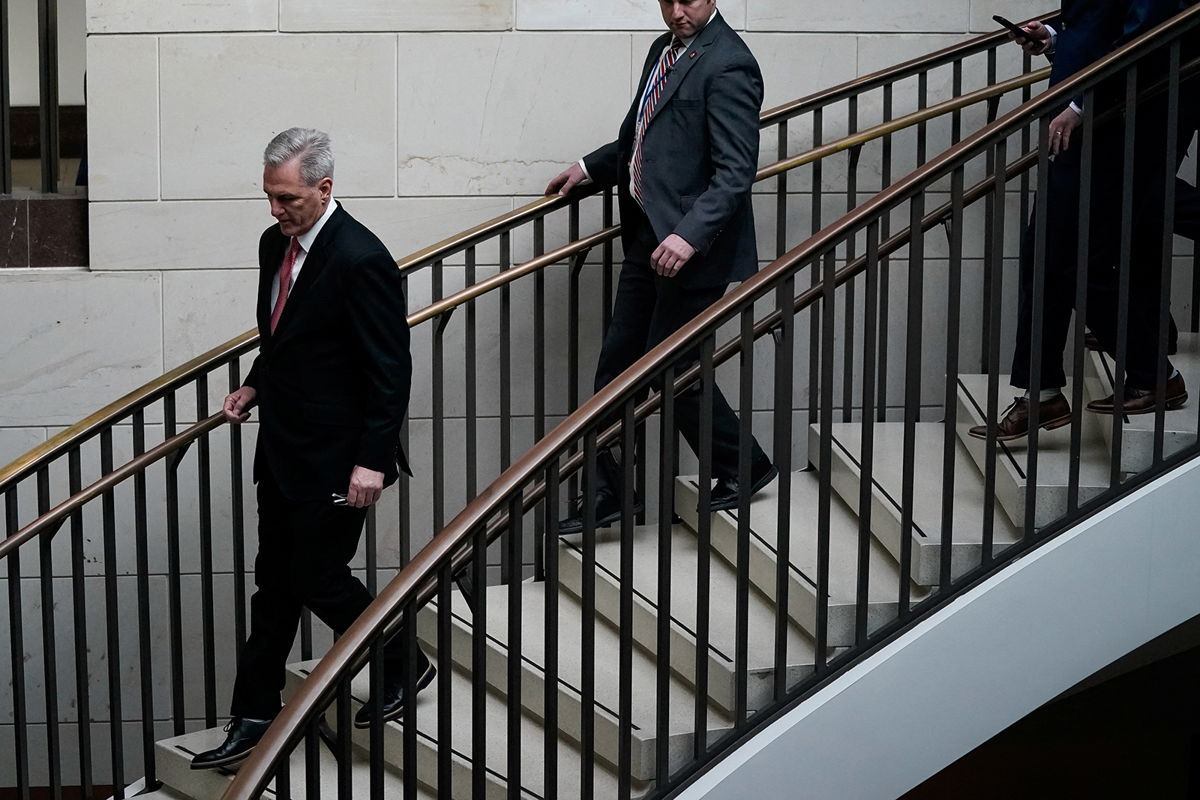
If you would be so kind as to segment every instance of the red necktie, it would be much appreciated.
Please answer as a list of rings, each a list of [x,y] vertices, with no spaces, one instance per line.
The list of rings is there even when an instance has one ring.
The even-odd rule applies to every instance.
[[[291,245],[285,257],[279,273],[278,286],[278,296],[270,319],[270,332],[274,333],[284,308],[291,285],[291,277],[300,249],[298,238],[292,237]]]

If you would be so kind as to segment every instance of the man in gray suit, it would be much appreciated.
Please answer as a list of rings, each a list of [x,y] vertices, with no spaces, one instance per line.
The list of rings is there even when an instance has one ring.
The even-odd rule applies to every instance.
[[[716,10],[716,0],[658,0],[668,31],[653,43],[644,62],[638,91],[615,139],[553,178],[545,192],[564,194],[587,182],[617,188],[625,254],[611,320],[596,370],[595,389],[599,390],[656,345],[721,297],[730,282],[747,279],[757,271],[758,261],[750,193],[757,166],[763,79],[754,55]],[[739,427],[736,415],[720,392],[714,390],[712,440],[714,486],[710,511],[736,509],[741,491],[756,493],[774,478],[778,472],[756,441],[751,441],[751,486],[739,488],[737,475]],[[620,518],[620,471],[615,456],[604,452],[599,461],[598,491],[593,500],[597,527],[609,526]],[[676,424],[691,447],[698,452],[700,439],[700,401],[695,388],[676,398]],[[560,524],[561,534],[581,531],[583,508]]]

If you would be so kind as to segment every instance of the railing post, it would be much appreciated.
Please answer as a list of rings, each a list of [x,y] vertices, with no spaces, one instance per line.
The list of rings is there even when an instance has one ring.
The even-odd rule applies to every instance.
[[[38,9],[40,108],[40,143],[42,191],[46,193],[58,192],[59,166],[59,130],[57,0],[39,0]]]

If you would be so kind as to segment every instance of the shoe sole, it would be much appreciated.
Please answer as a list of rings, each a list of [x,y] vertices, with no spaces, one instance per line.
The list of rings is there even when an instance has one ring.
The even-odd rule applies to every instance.
[[[245,760],[252,753],[254,748],[250,749],[240,754],[218,761],[214,761],[199,765],[192,763],[189,769],[196,770],[201,770],[218,769],[233,766],[238,764]]]
[[[622,511],[618,511],[596,520],[595,526],[596,530],[610,527],[621,519],[622,515]],[[583,532],[583,527],[573,528],[569,530],[565,530],[560,526],[557,532],[558,536],[567,536],[579,534]],[[644,512],[644,505],[639,503],[634,506],[633,513],[635,516]]]
[[[431,661],[425,671],[416,682],[415,687],[414,696],[431,683],[436,674],[436,668]],[[407,702],[394,711],[383,715],[382,719],[385,724],[389,722],[394,721],[402,717],[407,707]],[[372,721],[369,719],[362,723],[354,721],[354,727],[358,729],[365,729],[370,727]]]
[[[1165,410],[1169,411],[1178,410],[1184,406],[1188,399],[1188,395],[1185,391],[1183,394],[1167,399],[1165,406]],[[1153,405],[1147,408],[1135,410],[1131,410],[1122,407],[1122,416],[1135,416],[1155,413],[1157,407]],[[1088,410],[1094,413],[1109,416],[1115,414],[1115,407],[1110,406],[1095,408],[1089,404]]]
[[[778,468],[772,464],[771,470],[758,481],[751,486],[750,495],[751,498],[777,477],[779,474]],[[710,503],[710,513],[714,513],[722,511],[727,511],[736,510],[738,506],[738,499],[736,498],[731,502],[727,502],[715,504]]]
[[[1057,418],[1040,423],[1038,427],[1043,430],[1050,431],[1065,426],[1071,422],[1072,416],[1068,414]],[[1023,433],[1008,435],[997,435],[996,441],[1001,442],[1008,442],[1029,437],[1029,431]],[[968,430],[968,435],[979,440],[987,440],[987,432],[977,432]]]

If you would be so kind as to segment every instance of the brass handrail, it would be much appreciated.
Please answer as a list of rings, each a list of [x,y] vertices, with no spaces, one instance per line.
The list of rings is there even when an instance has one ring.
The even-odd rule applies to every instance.
[[[503,504],[571,445],[597,420],[606,416],[674,358],[695,346],[694,340],[711,333],[774,288],[774,283],[799,269],[892,208],[904,202],[1027,123],[1049,113],[1109,72],[1129,65],[1137,57],[1134,51],[1156,44],[1178,27],[1200,18],[1200,5],[1196,5],[1025,103],[941,153],[768,265],[675,332],[590,398],[507,469],[410,560],[336,642],[281,711],[223,795],[234,800],[256,796],[266,788],[275,767],[302,734],[305,727],[332,698],[338,684],[366,660],[368,643],[395,624],[394,610],[420,600],[437,571],[451,564],[478,528],[502,511]],[[812,288],[801,295],[805,308],[822,295]]]
[[[16,482],[27,477],[46,461],[54,459],[93,435],[104,426],[127,415],[137,408],[186,383],[196,375],[213,369],[228,360],[249,351],[258,343],[257,332],[252,329],[194,358],[122,397],[65,429],[0,469],[0,494]],[[759,127],[766,127],[871,88],[984,51],[1007,36],[1003,30],[978,37],[809,95],[762,112]],[[466,249],[497,234],[549,213],[596,192],[585,188],[575,191],[570,198],[555,195],[539,198],[519,208],[461,232],[397,260],[397,267],[407,275],[421,266]],[[955,110],[943,103],[836,141],[794,157],[761,167],[755,180],[761,180],[871,141],[867,134],[874,131],[882,136]],[[1041,70],[993,86],[1013,84],[1006,91],[1026,85],[1021,79],[1040,74]],[[1056,18],[1059,14],[1053,13],[1039,17],[1043,22]],[[445,301],[439,301],[437,315],[447,310]],[[987,91],[988,87],[963,97]]]

